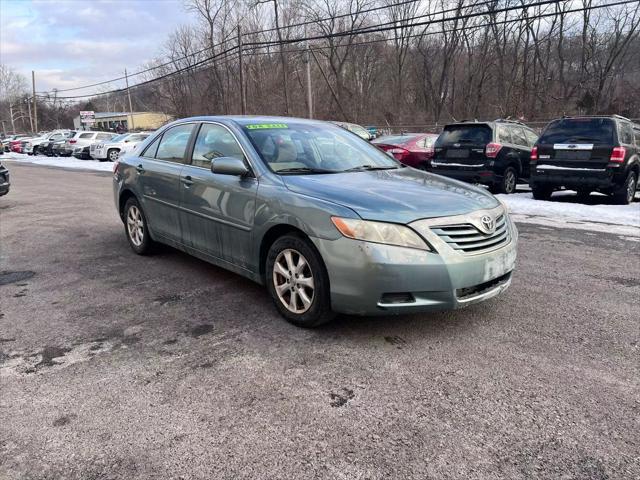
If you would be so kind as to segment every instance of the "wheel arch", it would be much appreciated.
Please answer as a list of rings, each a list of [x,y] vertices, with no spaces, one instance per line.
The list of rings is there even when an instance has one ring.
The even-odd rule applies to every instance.
[[[126,203],[130,198],[134,198],[139,201],[136,195],[131,190],[127,188],[127,189],[122,190],[119,196],[118,205],[118,210],[121,220],[124,221],[124,208]]]
[[[258,265],[260,278],[264,278],[266,270],[266,260],[270,248],[277,239],[287,234],[297,234],[309,240],[309,235],[299,228],[291,224],[286,224],[282,223],[274,225],[267,230],[261,239],[259,251],[259,263]],[[315,250],[315,247],[312,242],[309,242],[312,246]]]

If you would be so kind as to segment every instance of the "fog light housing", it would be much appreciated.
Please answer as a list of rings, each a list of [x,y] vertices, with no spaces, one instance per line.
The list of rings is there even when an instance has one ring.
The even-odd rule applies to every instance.
[[[385,304],[397,304],[414,303],[415,299],[413,295],[409,292],[396,292],[392,293],[385,293],[382,295],[380,303]]]

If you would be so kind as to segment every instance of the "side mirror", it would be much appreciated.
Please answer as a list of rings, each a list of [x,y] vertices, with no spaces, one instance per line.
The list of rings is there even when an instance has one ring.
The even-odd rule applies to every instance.
[[[128,143],[131,141],[129,140],[125,140],[124,143]]]
[[[211,165],[211,171],[216,174],[239,176],[244,176],[248,174],[249,170],[243,160],[235,157],[220,157],[212,160]]]

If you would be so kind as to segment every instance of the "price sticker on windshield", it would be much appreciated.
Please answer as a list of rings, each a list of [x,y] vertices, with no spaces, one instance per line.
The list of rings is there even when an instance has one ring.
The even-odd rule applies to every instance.
[[[287,124],[279,123],[271,123],[267,124],[258,124],[246,125],[247,130],[268,129],[287,129],[288,125]]]

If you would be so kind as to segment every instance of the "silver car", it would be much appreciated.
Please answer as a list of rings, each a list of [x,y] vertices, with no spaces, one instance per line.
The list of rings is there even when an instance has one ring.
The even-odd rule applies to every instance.
[[[327,122],[277,117],[224,117],[187,118],[167,125],[148,138],[133,154],[120,158],[114,167],[114,200],[132,249],[139,254],[150,254],[155,242],[167,244],[266,285],[280,314],[297,326],[312,327],[328,321],[337,313],[368,315],[409,313],[458,308],[492,298],[509,287],[516,258],[517,231],[504,206],[486,190],[404,166],[361,138]]]

